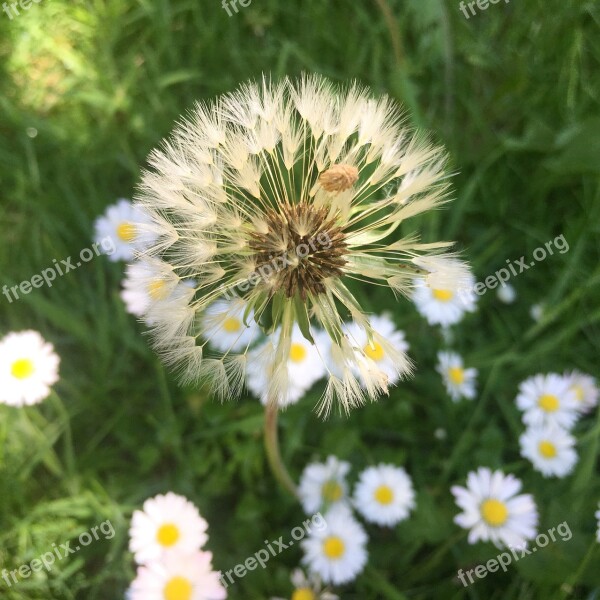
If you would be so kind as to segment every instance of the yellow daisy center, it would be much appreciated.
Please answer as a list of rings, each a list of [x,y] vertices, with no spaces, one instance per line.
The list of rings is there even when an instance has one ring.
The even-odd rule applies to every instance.
[[[316,600],[316,597],[312,590],[308,588],[299,588],[293,592],[291,600]]]
[[[373,341],[371,344],[367,344],[364,348],[364,352],[366,356],[375,361],[381,361],[385,357],[385,353],[381,345],[377,342]]]
[[[130,242],[135,239],[136,235],[136,230],[135,226],[131,223],[127,222],[121,222],[117,227],[116,231],[118,236],[122,241],[126,242]]]
[[[544,394],[538,399],[538,404],[541,409],[547,412],[554,412],[558,410],[560,404],[559,399],[554,395],[548,394]]]
[[[457,385],[459,385],[463,383],[465,379],[465,375],[464,370],[460,367],[453,367],[448,369],[448,376],[451,382]]]
[[[304,361],[307,355],[307,351],[303,344],[296,343],[291,344],[290,352],[289,356],[291,361],[298,363]]]
[[[581,385],[577,384],[576,384],[571,387],[571,388],[575,394],[576,398],[580,402],[584,400],[584,391]]]
[[[345,544],[339,537],[335,536],[329,536],[323,543],[323,551],[326,556],[331,559],[338,559],[344,555],[345,549]]]
[[[556,457],[557,453],[556,447],[551,441],[544,440],[539,443],[538,448],[541,455],[545,458],[552,458]]]
[[[23,380],[29,378],[35,372],[35,368],[33,362],[29,359],[23,358],[15,361],[12,365],[11,369],[11,373],[15,378]]]
[[[180,534],[178,527],[176,525],[167,523],[161,526],[157,531],[156,538],[159,544],[165,547],[171,547],[179,540]]]
[[[166,298],[168,289],[165,281],[161,279],[157,279],[150,282],[147,287],[149,294],[152,300],[162,300]]]
[[[488,499],[483,502],[480,507],[481,516],[487,524],[493,527],[498,527],[504,524],[508,517],[508,508],[504,502],[494,499]]]
[[[227,317],[223,322],[223,329],[228,333],[235,333],[241,330],[242,324],[241,320],[235,317]]]
[[[193,592],[193,585],[187,578],[176,576],[169,580],[165,586],[163,595],[165,600],[191,600]]]
[[[381,485],[375,490],[374,495],[376,501],[381,504],[386,505],[390,504],[394,498],[393,490],[389,486],[385,485]]]
[[[451,290],[439,289],[433,289],[432,292],[435,299],[442,302],[447,302],[451,300],[454,294]]]
[[[334,480],[329,480],[323,484],[322,489],[322,495],[323,499],[327,502],[336,502],[340,500],[343,495],[343,491],[342,487],[338,481]]]

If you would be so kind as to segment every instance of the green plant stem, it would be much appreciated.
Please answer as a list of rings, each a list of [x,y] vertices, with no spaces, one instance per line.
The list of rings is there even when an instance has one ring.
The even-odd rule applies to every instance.
[[[282,460],[279,444],[278,429],[278,407],[276,403],[269,402],[265,409],[265,424],[264,433],[265,447],[269,465],[277,481],[289,492],[295,497],[298,496],[296,487]]]

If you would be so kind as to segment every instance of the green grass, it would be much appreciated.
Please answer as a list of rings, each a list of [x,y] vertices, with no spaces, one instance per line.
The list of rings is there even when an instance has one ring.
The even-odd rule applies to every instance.
[[[365,297],[369,311],[389,310],[407,335],[418,373],[378,403],[321,423],[312,409],[320,390],[282,415],[283,452],[296,477],[308,461],[333,454],[352,463],[354,477],[366,465],[384,461],[406,465],[418,491],[418,509],[411,519],[388,533],[370,527],[370,565],[356,583],[340,590],[343,599],[519,599],[598,598],[600,562],[593,514],[600,499],[600,419],[592,414],[577,425],[580,459],[576,472],[566,480],[544,480],[519,456],[517,440],[522,428],[514,400],[518,383],[531,374],[575,368],[597,375],[600,346],[600,188],[600,40],[597,2],[558,0],[498,3],[466,21],[454,0],[388,0],[394,22],[385,21],[379,2],[253,0],[251,6],[229,19],[218,1],[166,0],[43,0],[13,20],[0,13],[0,285],[14,285],[90,245],[94,218],[119,196],[131,197],[148,153],[198,98],[210,98],[266,71],[277,77],[315,70],[341,82],[355,78],[407,105],[411,121],[449,149],[456,200],[447,209],[420,219],[424,239],[456,239],[480,279],[563,233],[570,252],[553,255],[513,280],[519,296],[514,306],[501,305],[491,291],[481,298],[479,311],[456,327],[453,347],[480,371],[480,393],[475,404],[452,405],[434,371],[435,357],[444,340],[407,303],[379,290]],[[44,573],[0,593],[6,600],[99,599],[121,597],[135,571],[126,547],[129,516],[148,496],[171,489],[192,498],[209,521],[215,567],[227,570],[304,520],[300,509],[276,487],[263,455],[261,406],[251,398],[220,405],[200,390],[180,389],[150,351],[141,327],[125,311],[118,294],[123,269],[102,257],[11,305],[0,295],[0,333],[34,327],[54,343],[63,360],[56,393],[39,407],[21,410],[0,407],[0,565],[11,570],[109,518],[117,531],[113,540],[99,541]],[[575,535],[464,590],[455,580],[456,570],[482,563],[498,554],[491,545],[470,546],[452,520],[457,511],[448,488],[481,464],[513,471],[536,497],[541,513],[540,532],[566,520]],[[289,574],[301,557],[295,547],[230,588],[230,598],[260,599],[290,594]],[[537,324],[528,316],[531,304],[545,302],[546,316]]]

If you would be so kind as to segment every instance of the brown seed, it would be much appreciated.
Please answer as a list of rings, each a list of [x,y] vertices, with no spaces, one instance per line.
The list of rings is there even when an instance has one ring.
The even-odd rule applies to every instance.
[[[346,190],[352,187],[354,183],[358,180],[359,171],[356,167],[346,164],[336,164],[319,175],[319,182],[326,191],[338,193]]]

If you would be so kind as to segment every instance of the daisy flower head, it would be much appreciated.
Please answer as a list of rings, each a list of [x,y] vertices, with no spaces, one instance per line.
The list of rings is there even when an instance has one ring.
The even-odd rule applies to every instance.
[[[142,227],[150,224],[150,219],[140,207],[134,206],[128,199],[120,199],[114,204],[109,206],[103,215],[97,218],[95,222],[95,241],[105,252],[113,262],[121,260],[130,262],[136,257],[136,253],[144,250],[146,246],[154,242],[154,236]],[[112,241],[110,254],[104,245],[107,239]]]
[[[571,388],[571,383],[569,379],[557,374],[552,373],[547,375],[538,374],[522,382],[519,387],[519,392],[516,399],[516,404],[523,413],[523,422],[529,426],[548,424],[554,424],[567,429],[571,428],[578,419],[576,393]]]
[[[159,561],[154,561],[138,568],[137,575],[131,586],[129,600],[221,600],[227,598],[227,593],[220,580],[220,573],[212,570],[212,554],[208,552],[195,552],[189,553],[180,551],[171,554]]]
[[[589,413],[598,403],[598,389],[596,379],[588,375],[575,370],[564,375],[570,381],[569,389],[575,393],[576,403],[577,410],[582,413]]]
[[[360,476],[354,492],[354,505],[367,521],[383,526],[390,527],[407,518],[410,512],[415,506],[415,494],[411,479],[403,468],[385,464],[374,467],[370,467],[363,471]]]
[[[332,507],[348,503],[348,486],[346,480],[347,475],[350,469],[350,463],[338,459],[334,456],[329,456],[325,463],[313,463],[306,466],[301,476],[298,491],[301,502],[306,514],[313,514],[325,507]]]
[[[521,455],[531,461],[535,470],[540,471],[545,477],[554,476],[563,478],[572,471],[577,461],[577,454],[574,448],[576,440],[572,435],[563,429],[553,424],[541,425],[528,428],[520,438]]]
[[[33,405],[42,401],[50,394],[51,388],[59,379],[58,371],[60,359],[54,350],[53,345],[45,341],[39,333],[31,330],[10,333],[0,340],[0,402],[13,406]]]
[[[267,77],[257,83],[248,83],[210,103],[197,105],[192,114],[150,158],[151,169],[144,173],[136,200],[150,217],[156,241],[146,252],[169,263],[178,275],[197,282],[187,310],[174,314],[165,311],[154,329],[155,346],[170,364],[184,364],[182,378],[188,382],[206,378],[220,397],[238,397],[244,383],[238,374],[249,365],[244,349],[237,358],[229,351],[204,354],[203,314],[214,301],[231,294],[241,297],[265,335],[279,331],[267,373],[269,403],[276,404],[291,383],[285,372],[296,325],[310,342],[317,327],[325,331],[334,346],[340,373],[330,372],[320,408],[327,414],[336,397],[345,411],[387,392],[387,381],[381,377],[361,388],[356,375],[356,352],[344,335],[342,316],[347,314],[373,338],[373,326],[348,285],[353,278],[385,286],[395,293],[409,295],[414,278],[429,278],[433,271],[417,263],[420,256],[434,266],[437,278],[451,285],[469,269],[457,259],[445,259],[450,242],[420,243],[417,236],[400,237],[397,230],[405,220],[443,205],[448,199],[444,152],[404,126],[401,111],[389,97],[377,98],[356,83],[342,89],[317,75],[273,83]],[[398,372],[409,368],[406,359],[399,353]]]
[[[512,304],[516,300],[517,294],[515,289],[512,285],[508,284],[504,284],[499,286],[497,290],[497,296],[500,301],[506,304]]]
[[[432,270],[430,275],[424,279],[415,280],[412,298],[419,313],[424,316],[430,325],[440,325],[446,328],[459,322],[467,312],[475,312],[477,295],[473,292],[476,282],[474,277],[463,264],[455,258],[433,260],[427,258],[417,260],[417,264],[423,268]]]
[[[287,360],[281,370],[277,381],[281,388],[277,396],[277,404],[282,408],[295,403],[302,398],[314,383],[326,375],[326,366],[322,355],[316,343],[306,340],[299,327],[295,326],[291,333]],[[249,352],[246,374],[246,383],[251,392],[261,399],[262,403],[266,405],[269,401],[269,392],[274,382],[269,376],[269,368],[274,362],[279,345],[277,341],[282,332],[277,331],[262,344]],[[315,339],[323,335],[320,331],[314,331]]]
[[[479,541],[492,541],[498,548],[507,547],[521,547],[536,536],[536,529],[538,522],[538,512],[532,496],[528,494],[517,495],[521,488],[521,481],[512,475],[505,475],[500,471],[492,472],[489,468],[481,467],[475,472],[470,472],[467,477],[467,487],[453,486],[451,490],[457,504],[463,511],[455,517],[454,521],[461,527],[469,530],[468,540],[471,545]]]
[[[143,510],[136,510],[133,515],[129,533],[130,537],[129,548],[138,564],[146,564],[163,558],[177,552],[192,553],[201,549],[207,541],[207,523],[200,515],[197,508],[184,497],[169,492],[165,495],[159,495],[144,502]]]
[[[462,398],[473,399],[476,394],[476,379],[478,372],[475,368],[465,368],[462,359],[457,353],[443,351],[438,353],[438,364],[436,368],[441,375],[448,393],[455,402]]]
[[[338,596],[323,588],[321,578],[316,574],[312,573],[307,576],[301,569],[296,569],[292,572],[291,579],[294,590],[290,600],[339,600]],[[273,598],[270,600],[288,600],[283,598]]]
[[[366,564],[368,555],[366,550],[367,536],[363,528],[353,517],[350,510],[347,506],[339,506],[329,510],[324,517],[327,526],[318,530],[314,529],[301,542],[304,553],[303,562],[307,565],[309,572],[316,574],[327,584],[339,585],[350,582],[360,574]]]

